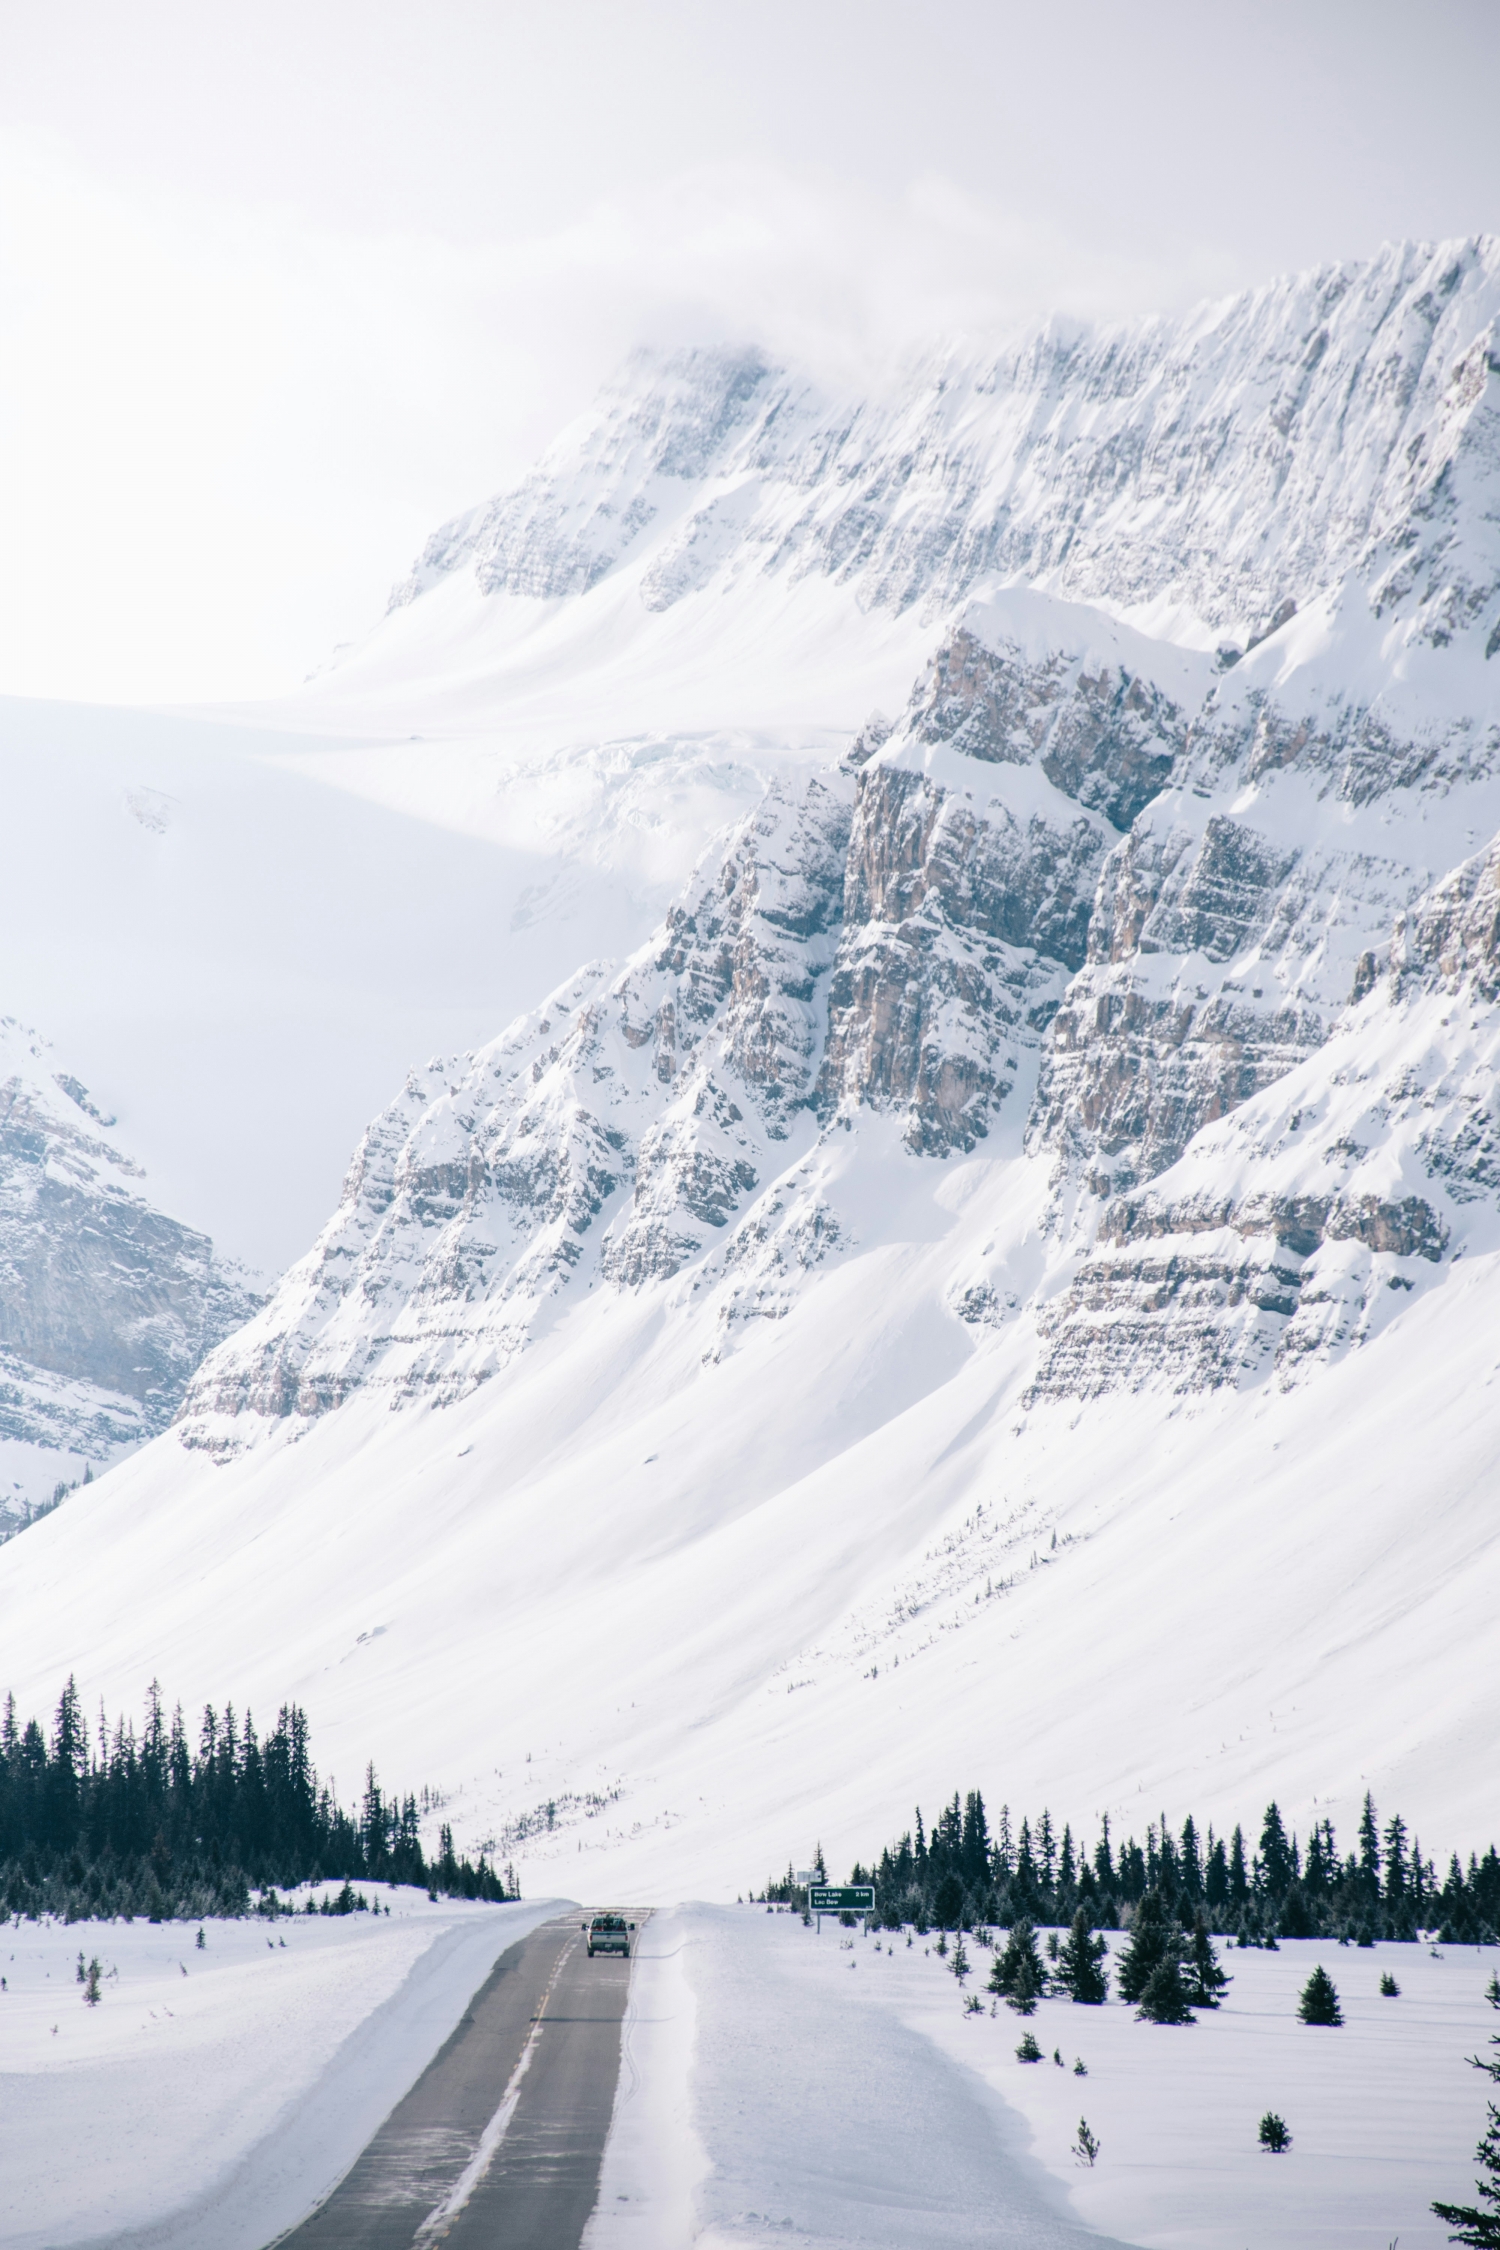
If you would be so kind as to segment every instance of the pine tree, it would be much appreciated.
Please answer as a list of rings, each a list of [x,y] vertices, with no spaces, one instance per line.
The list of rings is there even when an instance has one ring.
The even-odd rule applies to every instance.
[[[1118,1964],[1117,1981],[1121,1998],[1128,2003],[1139,2003],[1156,1970],[1169,1955],[1176,1961],[1177,1937],[1160,1894],[1153,1890],[1146,1893],[1136,1908],[1132,1924],[1130,1941]]]
[[[1107,1998],[1108,1980],[1104,1966],[1108,1949],[1104,1938],[1093,1936],[1088,1914],[1081,1907],[1074,1917],[1070,1931],[1060,1950],[1058,1968],[1060,1981],[1076,2004],[1102,2005]]]
[[[1344,2022],[1337,1992],[1330,1977],[1320,1964],[1314,1971],[1303,1991],[1299,2003],[1298,2014],[1304,2023],[1316,2026],[1341,2026]]]
[[[1077,2140],[1074,2145],[1073,2152],[1079,2161],[1090,2168],[1094,2166],[1101,2149],[1101,2142],[1088,2126],[1086,2119],[1080,2119]]]
[[[1371,1795],[1366,1791],[1359,1827],[1359,1881],[1369,1900],[1378,1901],[1380,1884],[1380,1843],[1377,1819]]]
[[[1292,1879],[1292,1856],[1279,1810],[1274,1801],[1266,1808],[1259,1848],[1259,1858],[1264,1888],[1271,1897],[1280,1899],[1289,1887]]]
[[[1237,1906],[1243,1906],[1249,1895],[1249,1884],[1247,1876],[1244,1840],[1241,1829],[1237,1823],[1231,1840],[1228,1870],[1228,1895],[1230,1902]]]
[[[1020,1917],[1013,1926],[1003,1953],[997,1952],[988,1985],[989,1990],[1002,1997],[1018,2012],[1024,2015],[1032,2014],[1044,1989],[1044,1972],[1037,1952],[1035,1927],[1027,1917]]]
[[[1189,1992],[1177,1958],[1172,1954],[1163,1958],[1153,1971],[1141,1995],[1137,2015],[1140,2019],[1163,2025],[1187,2025],[1195,2021],[1189,2002]]]
[[[1463,2207],[1435,2201],[1430,2208],[1452,2229],[1448,2240],[1469,2246],[1469,2250],[1493,2250],[1500,2242],[1500,2109],[1492,2102],[1487,2105],[1487,2128],[1476,2149],[1476,2159],[1481,2175],[1475,2182],[1479,2203]]]
[[[1260,2146],[1271,2153],[1284,2153],[1292,2144],[1292,2137],[1283,2120],[1275,2112],[1266,2112],[1260,2122],[1258,2135]]]
[[[964,1890],[962,1882],[956,1874],[950,1873],[944,1876],[935,1893],[932,1906],[932,1919],[941,1930],[956,1930],[960,1926],[964,1907]]]
[[[1213,1947],[1206,1915],[1200,1907],[1195,1917],[1187,1966],[1189,1992],[1192,2005],[1207,2008],[1217,2008],[1223,1992],[1232,1980],[1222,1968]]]

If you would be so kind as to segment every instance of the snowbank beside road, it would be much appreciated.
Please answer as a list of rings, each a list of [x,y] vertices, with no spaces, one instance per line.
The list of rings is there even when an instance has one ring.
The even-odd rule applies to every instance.
[[[1468,2197],[1484,2084],[1463,2060],[1500,2025],[1484,1998],[1492,1954],[1391,1944],[1370,1950],[1288,1941],[1275,1954],[1222,1949],[1233,1981],[1222,2009],[1178,2030],[1146,2025],[1116,2001],[1099,2010],[1046,2000],[1029,2024],[1047,2060],[1023,2066],[1014,2053],[1027,2024],[1006,2008],[972,2017],[933,1939],[867,1938],[826,1921],[820,1935],[762,1908],[693,1906],[654,1916],[635,1971],[620,2092],[587,2250],[727,2250],[771,2241],[810,2250],[892,2250],[1013,2241],[1048,2247],[1121,2238],[1150,2250],[1241,2250],[1251,2241],[1286,2250],[1366,2250],[1399,2234],[1405,2250],[1440,2250],[1446,2232],[1427,2207],[1434,2196]],[[1344,1998],[1345,2027],[1314,2031],[1296,2018],[1297,1994],[1320,1959]],[[1270,2108],[1286,2118],[1294,2145],[1280,2158],[1259,2150],[1258,2119]],[[1102,2145],[1095,2168],[1082,2168],[1072,2152],[1084,2116]],[[969,1992],[982,1986],[992,1957],[969,1939]],[[1378,1994],[1385,1969],[1402,1987],[1398,1999]]]
[[[891,1992],[826,1929],[819,1943],[795,1921],[756,1909],[694,1905],[653,1916],[636,1967],[624,2049],[637,2076],[624,2070],[587,2249],[742,2250],[757,2243],[793,2245],[798,2250],[951,2250],[1025,2244],[1028,2250],[1106,2250],[1100,2238],[1067,2216],[1066,2196],[1025,2152],[1025,2126],[968,2067],[904,2021]]]
[[[0,2238],[9,2250],[56,2250],[92,2242],[154,2250],[259,2250],[325,2194],[448,2035],[499,1953],[556,1910],[554,1903],[499,1906],[427,1901],[421,1893],[366,1886],[391,1914],[207,1922],[200,1952],[194,1924],[13,1924],[0,1930]],[[104,1968],[101,2004],[86,2008],[75,1970],[80,1950]]]

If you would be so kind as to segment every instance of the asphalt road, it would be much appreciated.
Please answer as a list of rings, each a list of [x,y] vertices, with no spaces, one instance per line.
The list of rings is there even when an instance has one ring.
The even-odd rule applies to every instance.
[[[452,2035],[325,2202],[278,2244],[282,2250],[460,2250],[576,2250],[596,2199],[601,2159],[614,2101],[630,1963],[617,1956],[588,1957],[577,1914],[541,1926],[502,1955]]]

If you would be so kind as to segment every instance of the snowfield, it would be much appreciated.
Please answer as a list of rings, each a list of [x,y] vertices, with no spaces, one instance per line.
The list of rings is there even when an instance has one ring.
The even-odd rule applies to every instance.
[[[1222,2008],[1183,2028],[1150,2027],[1117,2001],[1097,2009],[1044,1999],[1029,2024],[1006,2007],[971,2018],[932,1938],[866,1937],[825,1918],[819,1935],[790,1914],[696,1905],[654,1916],[635,1970],[617,2110],[587,2250],[787,2243],[809,2250],[905,2250],[912,2245],[1123,2241],[1158,2250],[1360,2250],[1398,2238],[1412,2250],[1441,2250],[1446,2232],[1427,2207],[1433,2197],[1467,2201],[1486,2082],[1463,2062],[1497,2025],[1482,1993],[1494,1956],[1471,1949],[1382,1944],[1372,1950],[1286,1941],[1276,1953],[1221,1949],[1233,1980]],[[1347,2022],[1339,2030],[1313,2030],[1296,2019],[1296,1996],[1320,1959],[1335,1977]],[[1285,2118],[1294,2142],[1281,2157],[1258,2148],[1258,2120],[1272,2108]],[[968,1992],[982,1989],[992,1956],[970,1938]],[[1073,2154],[1082,2117],[1101,2143],[1092,2169]],[[1023,2066],[1014,2050],[1029,2027],[1047,2059]],[[1401,1997],[1379,1997],[1381,1971],[1395,1973]]]
[[[554,1904],[434,1905],[414,1891],[366,1885],[366,1895],[392,1909],[385,1915],[207,1921],[201,1952],[194,1924],[14,1923],[0,1929],[0,2234],[8,2250],[62,2250],[62,2245],[148,2243],[156,2250],[260,2250],[326,2193],[446,2038],[499,1953],[556,1909]],[[75,1975],[79,1951],[103,1967],[102,2000],[90,2009]],[[297,1905],[334,1887],[298,1890]]]
[[[613,2122],[586,2250],[710,2250],[783,2242],[813,2250],[936,2250],[936,2245],[1132,2243],[1148,2250],[1363,2250],[1372,2240],[1440,2250],[1445,2234],[1427,2204],[1466,2196],[1486,2084],[1463,2060],[1488,2040],[1497,2020],[1483,1993],[1494,1956],[1475,1949],[1285,1941],[1276,1953],[1220,1948],[1232,1981],[1222,2008],[1179,2030],[1145,2025],[1117,2001],[1095,2010],[1045,1999],[1029,2022],[988,1999],[976,2017],[962,2003],[983,1988],[992,1956],[970,1937],[972,1972],[961,1990],[929,1938],[857,1932],[758,1907],[688,1904],[652,1914],[637,1946]],[[417,1892],[369,1887],[392,1914],[207,1923],[201,1952],[193,1924],[8,1925],[0,1945],[6,1988],[0,1995],[0,2237],[10,2250],[132,2244],[148,2250],[260,2250],[326,2193],[442,2043],[500,1952],[558,1909],[558,1901],[502,1907],[431,1905]],[[1296,1995],[1320,1960],[1340,1988],[1345,2027],[1315,2031],[1296,2020]],[[1257,2122],[1268,2108],[1286,2119],[1294,2145],[1279,2158],[1258,2149]],[[89,2010],[75,1976],[79,1949],[104,1965],[103,2001]],[[1073,2153],[1083,2118],[1101,2143],[1091,2170]],[[1014,2050],[1029,2027],[1046,2059],[1022,2066]],[[1396,1975],[1400,1998],[1379,1996],[1381,1972]]]

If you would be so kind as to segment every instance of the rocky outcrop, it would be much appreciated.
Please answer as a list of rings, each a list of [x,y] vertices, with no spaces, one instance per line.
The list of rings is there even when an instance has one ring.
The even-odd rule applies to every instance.
[[[594,964],[482,1053],[420,1072],[365,1138],[332,1224],[263,1314],[201,1368],[181,1423],[189,1443],[238,1445],[248,1417],[296,1422],[361,1391],[444,1401],[506,1366],[565,1292],[663,1290],[663,1303],[707,1324],[702,1357],[732,1349],[741,1322],[786,1316],[822,1265],[859,1249],[862,1214],[913,1191],[840,1190],[864,1142],[872,1165],[930,1167],[969,1157],[1027,1166],[1017,1244],[957,1245],[942,1303],[976,1340],[1032,1323],[1036,1401],[1159,1384],[1173,1391],[1294,1378],[1367,1337],[1443,1274],[1500,1204],[1500,1143],[1489,1102],[1500,1045],[1500,863],[1485,854],[1434,884],[1429,854],[1500,811],[1500,730],[1487,706],[1410,717],[1409,672],[1374,626],[1366,590],[1344,586],[1299,608],[1283,600],[1236,662],[1154,641],[1099,612],[1013,587],[969,603],[894,722],[872,721],[841,765],[802,787],[781,786],[708,857],[651,940],[621,969]],[[1472,1025],[1461,1050],[1445,1009]]]
[[[246,1320],[258,1304],[238,1270],[218,1258],[209,1239],[154,1209],[143,1191],[144,1173],[113,1137],[114,1120],[101,1112],[76,1076],[54,1070],[47,1043],[11,1019],[0,1020],[0,1436],[37,1452],[31,1484],[81,1473],[84,1461],[100,1462],[168,1425],[203,1355]]]

